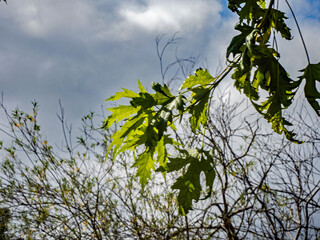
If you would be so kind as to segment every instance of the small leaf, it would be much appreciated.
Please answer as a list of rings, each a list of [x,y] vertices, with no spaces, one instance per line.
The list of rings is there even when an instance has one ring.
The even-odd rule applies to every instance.
[[[113,101],[118,100],[124,97],[129,98],[139,97],[140,96],[136,93],[134,91],[122,88],[125,91],[121,92],[117,92],[116,95],[109,97],[111,98],[106,99],[106,101]]]
[[[166,84],[165,83],[162,87],[162,85],[158,83],[154,83],[153,81],[152,86],[152,87],[156,92],[161,94],[167,97],[168,98],[174,97],[173,96],[170,91],[170,90]]]
[[[146,91],[143,85],[141,83],[139,79],[138,81],[138,85],[140,92],[146,92]]]
[[[320,115],[320,106],[318,101],[320,100],[320,92],[317,90],[316,81],[320,82],[320,62],[317,64],[310,64],[304,69],[300,71],[304,74],[298,78],[300,78],[300,80],[306,79],[306,81],[304,89],[305,95],[309,103],[315,111],[319,117]]]
[[[286,25],[285,20],[287,18],[285,15],[285,13],[275,9],[272,9],[272,14],[270,14],[271,21],[271,25],[274,29],[280,33],[282,37],[288,40],[290,40],[292,39],[291,32],[290,28]]]

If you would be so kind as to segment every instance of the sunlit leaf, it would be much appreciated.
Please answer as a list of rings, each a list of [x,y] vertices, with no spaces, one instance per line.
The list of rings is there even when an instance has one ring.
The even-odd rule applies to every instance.
[[[124,89],[123,87],[123,92],[117,92],[116,95],[109,97],[111,98],[106,99],[106,101],[113,101],[118,100],[124,97],[127,98],[139,97],[139,95],[133,91],[132,90]]]
[[[107,109],[113,113],[105,120],[106,124],[105,127],[108,128],[112,126],[112,124],[117,123],[122,120],[139,111],[140,107],[138,107],[136,108],[130,105],[119,105],[119,106],[111,108],[109,108]]]
[[[180,90],[185,89],[185,88],[189,89],[193,87],[198,85],[203,86],[207,85],[214,82],[215,78],[212,77],[209,73],[207,69],[204,70],[200,68],[196,70],[195,75],[191,75],[187,78],[186,78],[184,82],[180,88]]]

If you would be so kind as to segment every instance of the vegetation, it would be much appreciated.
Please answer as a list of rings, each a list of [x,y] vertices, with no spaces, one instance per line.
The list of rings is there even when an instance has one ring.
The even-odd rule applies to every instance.
[[[232,239],[318,239],[320,235],[320,172],[318,167],[320,159],[319,132],[320,119],[310,112],[310,107],[320,116],[319,96],[316,85],[320,78],[320,64],[311,64],[306,50],[308,63],[301,76],[295,82],[280,63],[276,40],[279,36],[288,40],[292,38],[290,30],[285,23],[286,15],[277,8],[277,2],[260,0],[229,0],[229,9],[239,16],[239,22],[234,28],[241,32],[232,39],[227,51],[228,66],[215,78],[205,69],[198,69],[184,80],[179,90],[170,89],[164,82],[166,70],[162,65],[163,53],[174,37],[158,53],[161,64],[163,83],[152,83],[154,93],[150,93],[138,82],[140,93],[125,89],[106,100],[113,101],[128,97],[130,104],[108,108],[112,113],[107,118],[91,113],[84,117],[81,134],[74,146],[70,128],[66,124],[63,107],[59,117],[65,142],[62,147],[52,146],[43,134],[38,121],[38,105],[34,102],[32,112],[26,112],[16,109],[10,113],[1,101],[1,107],[8,121],[0,130],[6,135],[5,143],[1,142],[0,197],[0,239]],[[227,80],[230,73],[235,87],[246,96],[245,100],[236,102],[221,89],[221,82]],[[286,109],[293,104],[294,96],[304,80],[304,93],[309,105],[300,104],[296,109],[294,118],[285,115]],[[273,132],[266,130],[266,119],[271,124]],[[190,64],[193,68],[193,59],[186,59]],[[177,66],[184,67],[178,58]],[[294,131],[287,128],[293,126]]]
[[[184,216],[179,214],[177,201],[182,194],[169,187],[175,184],[177,175],[184,176],[192,173],[190,168],[183,169],[178,165],[168,165],[178,170],[174,173],[167,173],[165,182],[162,173],[153,173],[142,191],[134,170],[131,166],[134,162],[134,156],[126,151],[113,160],[109,157],[105,160],[106,151],[111,142],[110,136],[118,129],[103,130],[93,124],[103,117],[90,114],[83,118],[82,136],[78,138],[78,145],[73,147],[69,140],[71,135],[65,123],[63,111],[60,118],[66,137],[63,149],[52,146],[41,133],[37,120],[37,104],[30,114],[17,110],[11,113],[5,112],[10,124],[2,129],[12,141],[11,145],[2,144],[0,198],[1,216],[2,239],[198,239],[315,239],[320,236],[319,222],[320,212],[319,153],[319,121],[313,121],[312,116],[307,117],[307,110],[302,108],[300,118],[293,121],[305,135],[306,143],[299,145],[289,142],[275,134],[266,134],[260,121],[256,121],[256,116],[246,117],[247,106],[245,102],[234,104],[227,99],[221,97],[210,106],[214,109],[208,117],[211,126],[205,136],[206,147],[214,149],[211,159],[215,178],[211,191],[203,187],[201,202],[193,204],[193,210]],[[198,149],[202,143],[202,136],[193,134],[187,121],[183,133],[179,135],[181,141],[190,149]],[[188,155],[187,161],[195,161],[199,155],[207,160],[205,151],[199,153],[194,150],[186,150],[178,153]],[[206,186],[205,173],[199,177],[198,185]],[[195,179],[198,174],[195,168]]]
[[[290,78],[288,73],[279,61],[280,56],[275,37],[281,37],[287,40],[292,40],[291,32],[285,23],[286,17],[284,13],[277,9],[278,3],[273,0],[268,1],[262,0],[245,1],[241,0],[229,0],[229,9],[238,15],[239,21],[234,28],[241,33],[232,39],[226,54],[229,64],[219,75],[214,77],[205,69],[198,68],[194,74],[187,77],[180,87],[178,94],[173,94],[166,84],[153,83],[152,88],[155,93],[148,93],[139,81],[140,93],[125,89],[106,100],[113,101],[128,97],[131,105],[121,105],[108,109],[113,113],[105,120],[105,128],[109,128],[115,123],[123,121],[121,128],[112,136],[113,140],[108,148],[107,156],[110,152],[114,158],[120,153],[130,150],[137,156],[133,166],[137,168],[137,175],[140,179],[141,186],[144,187],[151,175],[151,171],[155,169],[164,173],[185,169],[182,175],[176,179],[171,188],[179,190],[178,200],[180,213],[184,215],[192,208],[192,202],[200,199],[200,194],[204,189],[208,189],[208,196],[210,196],[216,174],[214,161],[215,150],[206,139],[206,135],[212,126],[209,121],[212,101],[216,99],[215,92],[231,71],[236,88],[246,96],[260,115],[271,123],[273,131],[279,134],[283,133],[288,140],[301,144],[301,140],[295,138],[296,133],[287,128],[293,124],[284,117],[284,112],[292,103],[299,86],[305,81],[304,91],[305,97],[318,116],[320,116],[320,106],[318,102],[320,95],[316,87],[316,82],[320,80],[320,64],[311,64],[306,50],[308,64],[300,78],[294,81]],[[186,144],[180,139],[177,129],[184,118],[188,118],[190,129],[195,136],[201,135],[201,144],[195,148],[186,148]],[[170,157],[169,148],[173,148],[180,153]],[[206,180],[204,185],[200,184],[201,173],[205,175]],[[178,133],[172,136],[172,132]],[[232,53],[233,58],[229,59]]]

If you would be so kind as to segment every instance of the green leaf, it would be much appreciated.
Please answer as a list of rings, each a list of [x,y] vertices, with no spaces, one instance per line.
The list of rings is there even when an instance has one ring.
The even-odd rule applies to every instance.
[[[285,13],[275,9],[273,9],[272,12],[271,16],[272,20],[271,21],[271,25],[274,29],[280,33],[282,37],[288,40],[291,40],[292,38],[291,32],[290,28],[286,25],[285,20],[287,18],[285,15]]]
[[[138,81],[138,85],[140,92],[146,92],[146,91],[143,85],[141,83],[139,79]]]
[[[234,37],[233,38],[227,49],[226,58],[227,56],[227,60],[232,52],[233,56],[234,56],[237,54],[243,52],[240,50],[243,45],[245,42],[246,38],[253,30],[253,28],[244,24],[242,25],[239,24],[235,26],[235,29],[241,31],[241,34],[238,35]]]
[[[193,200],[198,201],[200,197],[201,190],[200,177],[201,169],[197,160],[193,160],[190,164],[187,171],[183,176],[179,177],[175,183],[173,184],[172,189],[176,189],[179,190],[178,199],[179,208],[179,212],[183,215],[187,215],[188,211],[192,209],[192,204]]]
[[[185,89],[185,88],[190,89],[193,87],[198,85],[203,86],[207,85],[214,82],[215,80],[215,78],[210,75],[207,69],[203,70],[204,69],[200,68],[196,70],[195,75],[190,75],[184,82],[180,88],[180,90]]]
[[[167,160],[168,154],[166,150],[165,144],[166,145],[165,141],[166,140],[164,139],[169,137],[165,135],[166,136],[162,136],[162,137],[158,143],[155,150],[157,153],[157,162],[158,162],[160,166],[164,166]]]
[[[173,96],[170,91],[170,90],[166,84],[165,84],[162,86],[161,84],[152,82],[152,87],[156,92],[161,94],[167,97],[168,98],[174,97]]]
[[[137,167],[137,176],[139,177],[139,181],[142,187],[143,188],[144,188],[148,180],[151,176],[151,170],[155,169],[154,168],[154,161],[153,157],[154,151],[152,150],[148,150],[139,155],[132,167]]]
[[[269,98],[268,102],[269,106],[268,113],[270,116],[274,113],[278,112],[278,110],[287,108],[292,102],[295,92],[301,81],[293,81],[288,75],[286,71],[275,57],[273,57],[273,50],[265,48],[260,48],[260,54],[264,57],[254,57],[253,63],[257,68],[254,77],[253,84],[256,88],[259,87],[269,92]]]
[[[112,134],[112,139],[113,139],[108,149],[106,156],[108,156],[109,153],[114,146],[114,150],[113,157],[114,158],[121,152],[125,150],[118,151],[118,150],[125,140],[126,137],[139,136],[140,136],[139,132],[142,132],[138,130],[143,127],[143,124],[146,118],[146,116],[141,114],[140,115],[129,118],[121,128],[113,136]]]
[[[248,34],[245,40],[245,42],[246,46],[250,53],[254,52],[253,51],[253,49],[256,45],[255,44],[256,35],[259,31],[258,29],[254,29],[251,31],[252,32]]]
[[[282,37],[288,40],[290,40],[292,39],[291,32],[290,28],[286,25],[285,20],[287,18],[285,15],[285,13],[273,8],[269,11],[265,13],[269,13],[267,17],[266,15],[265,21],[264,21],[262,26],[261,27],[263,31],[263,33],[267,33],[268,34],[268,38],[266,38],[264,42],[266,43],[269,39],[272,27],[274,29],[281,34]]]
[[[243,91],[243,93],[250,99],[255,101],[259,99],[259,95],[257,89],[257,87],[253,86],[252,87],[250,76],[251,78],[251,73],[250,71],[246,73],[243,74],[241,70],[238,67],[238,70],[237,68],[232,76],[232,77],[235,81],[234,84],[237,89],[241,92],[242,89]]]
[[[211,195],[212,187],[215,177],[215,172],[213,166],[212,167],[213,160],[211,152],[197,149],[190,149],[186,150],[182,149],[177,149],[180,153],[178,157],[174,158],[169,158],[169,161],[165,165],[158,168],[157,171],[170,173],[168,172],[178,171],[184,168],[187,168],[186,172],[176,180],[171,189],[175,189],[179,190],[178,198],[179,210],[180,214],[186,215],[188,211],[192,209],[192,202],[195,201],[197,202],[200,198],[202,187],[200,181],[200,177],[202,172],[204,172],[206,179],[206,185],[208,189],[206,198]]]
[[[170,93],[169,89],[165,89],[167,88],[167,86],[163,87],[159,84],[162,87],[155,87],[156,91],[157,90],[155,94],[152,95],[154,99],[155,100],[157,105],[165,105],[172,101],[174,98],[174,96]],[[163,91],[164,90],[166,91]]]
[[[178,149],[180,152],[180,156],[175,158],[169,158],[169,162],[166,163],[166,165],[162,166],[157,169],[157,171],[164,172],[170,172],[177,171],[191,163],[192,161],[196,159],[195,157],[189,154],[187,150],[179,149]]]
[[[184,102],[182,97],[183,96],[179,94],[179,95],[175,97],[171,97],[168,101],[163,103],[162,107],[160,109],[154,117],[154,125],[158,130],[159,139],[160,139],[166,130],[169,125],[172,126],[173,121],[173,117],[174,111],[175,109],[179,110],[179,112],[182,116],[184,109]]]
[[[191,115],[189,119],[189,121],[191,125],[191,130],[195,133],[197,129],[201,129],[200,128],[201,123],[203,126],[206,125],[208,119],[207,112],[209,98],[211,90],[211,89],[207,88],[200,87],[193,89],[192,88],[193,93],[192,98],[193,96],[193,102],[189,110],[189,112]]]
[[[117,92],[116,95],[109,97],[111,98],[106,99],[106,101],[113,101],[118,100],[124,97],[129,98],[139,97],[140,96],[136,93],[134,91],[122,88],[125,91],[121,92]]]
[[[156,105],[157,105],[157,103],[151,94],[150,94],[146,92],[140,92],[137,97],[133,97],[130,103],[133,107],[141,107],[141,109],[145,109],[143,110],[149,109]]]
[[[149,119],[149,124],[147,126],[144,130],[145,141],[144,144],[147,147],[154,148],[157,144],[157,143],[161,138],[158,133],[155,129],[155,127],[151,124]]]
[[[113,123],[117,123],[122,120],[128,117],[133,114],[138,112],[140,109],[140,107],[135,108],[135,107],[128,105],[119,105],[119,106],[111,108],[107,108],[107,110],[111,111],[112,113],[105,121],[105,127],[109,128],[110,127],[111,127]]]
[[[278,134],[284,133],[285,135],[290,141],[297,142],[294,138],[295,134],[287,129],[288,123],[289,122],[284,119],[282,111],[291,105],[297,89],[301,82],[302,81],[293,81],[288,75],[286,71],[274,56],[276,52],[275,50],[264,45],[252,45],[251,58],[252,66],[256,68],[253,79],[252,84],[253,89],[259,90],[259,88],[266,90],[268,94],[267,100],[261,103],[261,105],[252,102],[258,112],[267,120],[272,123],[272,129]],[[255,100],[253,97],[251,101]]]
[[[247,74],[247,73],[251,74],[252,66],[251,60],[249,56],[248,55],[249,51],[247,47],[244,47],[243,53],[241,55],[240,62],[238,66],[238,68],[242,74]]]
[[[256,45],[254,35],[257,30],[253,30],[246,38],[245,47],[241,56],[240,63],[236,65],[236,69],[232,76],[235,81],[236,88],[240,91],[242,90],[251,101],[258,112],[268,121],[272,124],[272,129],[279,134],[284,133],[289,140],[295,142],[299,142],[294,138],[295,134],[287,129],[288,123],[283,116],[283,110],[291,105],[296,91],[301,82],[302,81],[293,81],[288,75],[286,71],[275,57],[277,53],[274,49],[270,48],[266,45]],[[268,92],[267,100],[259,104],[253,101],[259,100],[259,92],[260,88]],[[256,69],[252,81],[251,79],[251,75],[252,69]]]
[[[202,200],[206,199],[210,197],[212,192],[212,188],[216,175],[215,169],[212,166],[213,160],[212,153],[208,151],[203,151],[203,155],[206,157],[203,157],[201,163],[200,161],[202,171],[204,172],[206,179],[206,185],[208,189],[207,194],[207,196]]]
[[[206,185],[209,189],[208,193],[206,198],[211,196],[212,187],[215,177],[215,172],[212,163],[213,163],[211,154],[207,151],[196,149],[191,149],[187,151],[179,151],[184,153],[184,158],[179,158],[171,159],[169,164],[167,165],[168,169],[167,172],[171,171],[178,170],[189,165],[187,171],[180,177],[176,181],[171,188],[179,190],[178,199],[179,211],[182,215],[186,215],[188,211],[192,209],[192,203],[193,201],[197,202],[200,198],[202,190],[200,179],[201,173],[204,172],[206,179]]]
[[[315,111],[319,117],[320,115],[320,106],[318,101],[320,100],[320,93],[317,89],[316,82],[320,82],[320,62],[317,64],[310,64],[304,69],[300,71],[303,72],[303,75],[299,77],[301,81],[302,80],[305,79],[306,81],[304,89],[305,95],[309,103]]]
[[[256,3],[259,1],[255,0],[248,0],[244,1],[241,1],[245,3],[245,4],[241,9],[239,13],[239,19],[240,23],[244,21],[242,20],[247,20],[248,25],[250,21],[253,20],[257,21],[259,18],[263,16],[263,8],[262,10],[261,6],[264,6],[260,4],[260,6]]]

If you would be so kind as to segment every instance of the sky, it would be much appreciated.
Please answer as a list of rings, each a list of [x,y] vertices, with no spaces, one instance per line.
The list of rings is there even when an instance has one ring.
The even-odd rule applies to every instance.
[[[214,76],[225,64],[225,51],[233,36],[238,33],[233,29],[237,19],[227,8],[226,1],[217,0],[89,0],[8,0],[8,5],[0,1],[0,91],[4,96],[4,104],[9,109],[19,108],[27,112],[31,110],[31,101],[36,100],[40,104],[39,118],[43,132],[54,141],[58,141],[62,134],[57,116],[59,112],[59,99],[62,103],[67,120],[76,130],[81,124],[81,118],[91,111],[99,112],[106,107],[105,99],[124,88],[136,90],[138,78],[150,90],[150,82],[162,82],[155,41],[158,36],[164,35],[162,43],[176,33],[180,40],[174,45],[170,46],[164,57],[164,65],[170,63],[177,54],[180,58],[197,57],[197,67],[207,67]],[[298,20],[308,48],[312,62],[317,64],[320,60],[320,4],[318,0],[289,0]],[[279,47],[283,55],[281,59],[283,65],[293,72],[291,76],[297,77],[296,69],[303,69],[307,63],[301,41],[291,15],[283,0],[280,0],[280,9],[288,13],[288,25],[293,31],[294,39],[290,43],[279,40]],[[0,123],[5,123],[4,114],[0,112]]]

